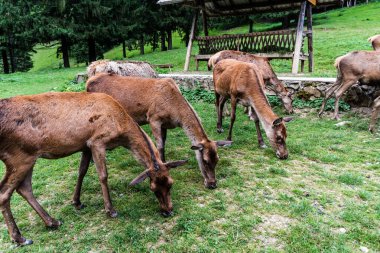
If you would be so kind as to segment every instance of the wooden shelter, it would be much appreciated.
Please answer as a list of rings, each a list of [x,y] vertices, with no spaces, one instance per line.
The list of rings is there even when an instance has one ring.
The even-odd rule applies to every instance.
[[[196,9],[191,29],[184,70],[188,72],[193,40],[198,41],[199,49],[199,54],[195,56],[197,70],[199,61],[207,61],[213,53],[223,50],[236,50],[253,53],[272,58],[292,60],[292,73],[298,73],[299,65],[301,61],[301,71],[304,71],[304,62],[308,60],[309,71],[312,72],[314,67],[313,58],[312,6],[335,5],[339,4],[340,0],[159,0],[158,4],[164,5],[171,4],[179,4],[191,6]],[[298,19],[297,28],[284,30],[241,34],[214,36],[208,36],[207,22],[209,17],[213,17],[254,14],[268,12],[277,12],[291,10],[300,9]],[[202,12],[204,36],[194,37],[199,10]],[[305,17],[306,15],[307,25],[306,30],[304,29]],[[307,38],[306,52],[303,45]]]

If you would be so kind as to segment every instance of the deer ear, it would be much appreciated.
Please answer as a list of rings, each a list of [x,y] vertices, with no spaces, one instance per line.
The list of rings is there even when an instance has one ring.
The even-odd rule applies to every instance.
[[[140,183],[145,180],[145,179],[149,177],[149,170],[146,170],[140,174],[132,181],[131,181],[129,185],[132,186]]]
[[[285,122],[289,122],[293,120],[293,118],[291,117],[287,117],[283,118],[284,123]]]
[[[164,164],[168,169],[175,168],[184,164],[188,162],[188,160],[179,160],[177,161],[173,161],[164,163]]]
[[[233,142],[231,141],[215,141],[215,144],[219,147],[226,147],[231,146]]]
[[[191,146],[192,151],[193,150],[197,150],[202,151],[204,148],[203,144],[199,144]]]
[[[279,118],[275,120],[274,120],[272,124],[274,126],[272,127],[280,125],[283,120],[283,118]]]

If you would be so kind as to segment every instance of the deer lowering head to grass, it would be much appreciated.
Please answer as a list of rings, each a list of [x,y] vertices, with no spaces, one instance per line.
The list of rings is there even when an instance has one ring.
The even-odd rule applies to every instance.
[[[176,127],[182,127],[192,144],[191,149],[195,150],[197,160],[204,179],[205,186],[209,188],[216,188],[215,168],[219,159],[217,153],[217,146],[231,145],[231,142],[225,141],[213,141],[208,138],[199,118],[196,113],[190,105],[184,98],[173,80],[167,78],[161,79],[157,79],[134,77],[125,77],[112,74],[100,74],[90,78],[87,82],[87,92],[102,92],[108,94],[118,101],[132,118],[140,125],[149,124],[152,130],[162,160],[165,161],[165,145],[167,130]]]
[[[21,96],[0,100],[0,158],[6,166],[5,175],[0,184],[0,207],[10,235],[13,241],[20,245],[27,245],[33,242],[22,237],[11,212],[10,201],[14,189],[24,198],[43,220],[47,227],[56,228],[62,223],[53,218],[46,212],[33,195],[32,186],[32,176],[34,164],[38,158],[55,159],[68,156],[77,152],[82,152],[82,157],[80,165],[80,177],[87,170],[91,157],[94,161],[102,189],[106,212],[111,217],[115,217],[117,214],[112,205],[107,182],[108,177],[105,160],[106,149],[110,149],[120,146],[130,149],[134,155],[144,166],[146,170],[132,181],[132,185],[140,182],[149,177],[151,190],[155,193],[159,201],[162,213],[166,216],[171,214],[172,210],[170,191],[173,181],[169,175],[169,168],[180,164],[183,162],[163,163],[160,159],[157,150],[148,137],[118,103],[109,96],[105,94],[73,93],[47,93],[38,95]],[[78,207],[82,206],[79,199],[80,187],[77,187],[74,197],[74,204]]]
[[[368,40],[371,44],[374,50],[376,51],[380,51],[380,34],[378,35],[373,36],[369,38],[368,39]]]
[[[260,148],[265,146],[260,129],[259,120],[262,124],[266,134],[272,147],[275,150],[277,158],[284,159],[288,158],[288,151],[286,145],[286,139],[287,137],[285,123],[291,120],[291,118],[280,118],[273,112],[263,91],[263,79],[261,74],[256,65],[231,59],[225,59],[216,64],[213,72],[216,100],[216,108],[218,116],[217,129],[219,133],[223,131],[222,126],[222,111],[227,98],[231,98],[231,122],[228,135],[227,140],[232,140],[232,130],[235,119],[237,101],[240,101],[244,106],[251,106],[256,128]]]
[[[335,83],[327,90],[319,113],[320,118],[324,112],[324,108],[328,99],[334,95],[335,99],[335,105],[333,117],[335,119],[339,119],[339,101],[344,92],[356,83],[360,81],[360,84],[379,85],[380,83],[380,51],[355,51],[347,54],[336,59],[334,64],[337,69],[337,79]]]
[[[283,83],[279,80],[272,67],[270,63],[269,58],[256,55],[244,52],[231,50],[225,50],[219,52],[215,54],[210,58],[208,63],[209,67],[213,67],[220,61],[224,59],[234,59],[240,61],[251,63],[256,65],[260,71],[264,80],[263,87],[273,91],[280,98],[287,113],[293,113],[292,101],[292,97],[293,93],[287,90]]]

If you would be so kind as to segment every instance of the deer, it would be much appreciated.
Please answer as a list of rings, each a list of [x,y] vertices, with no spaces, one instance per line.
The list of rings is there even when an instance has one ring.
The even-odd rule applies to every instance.
[[[372,133],[376,132],[375,131],[375,127],[380,111],[380,96],[376,98],[373,103],[373,107],[372,112],[371,119],[369,127],[369,131]]]
[[[335,99],[335,104],[333,116],[333,119],[339,120],[339,101],[344,92],[359,81],[362,85],[363,84],[375,85],[380,83],[380,51],[354,51],[344,55],[336,58],[334,65],[337,69],[337,78],[335,83],[327,90],[319,112],[319,117],[321,117],[324,111],[324,108],[328,99],[334,95]]]
[[[209,139],[196,112],[188,102],[182,95],[174,80],[169,78],[162,78],[158,79],[127,76],[120,76],[113,74],[107,74],[101,73],[87,80],[86,87],[87,92],[100,92],[105,93],[111,96],[120,103],[130,116],[140,125],[149,124],[156,142],[160,155],[162,161],[165,161],[165,145],[167,134],[167,129],[172,129],[177,127],[181,127],[190,140],[192,145],[190,149],[194,150],[199,167],[204,179],[204,186],[210,189],[214,189],[218,186],[215,175],[215,168],[219,159],[217,152],[217,147],[219,147],[231,145],[232,141],[214,141]]]
[[[262,75],[264,80],[263,89],[267,88],[275,93],[281,100],[285,108],[286,112],[290,114],[293,113],[292,100],[293,93],[287,90],[283,83],[279,80],[272,67],[270,63],[270,58],[260,56],[244,52],[231,50],[223,50],[211,56],[208,62],[208,65],[210,68],[215,66],[218,62],[224,59],[234,59],[240,61],[251,63],[256,65],[260,71]]]
[[[278,117],[273,111],[264,93],[263,86],[263,78],[262,73],[256,65],[232,59],[226,59],[217,63],[214,68],[213,74],[215,97],[215,104],[218,118],[217,125],[217,129],[218,133],[223,132],[222,123],[222,111],[227,98],[231,98],[231,120],[227,140],[232,141],[232,130],[236,116],[236,105],[239,100],[245,106],[252,107],[252,113],[256,128],[259,146],[262,148],[266,147],[261,133],[259,121],[261,122],[271,145],[279,159],[288,159],[288,151],[286,145],[286,138],[287,138],[285,122],[289,122],[293,119],[289,117],[284,118]]]
[[[379,35],[375,35],[369,38],[368,39],[368,40],[371,44],[374,50],[376,51],[380,51],[380,33]]]
[[[0,160],[6,165],[5,174],[0,183],[0,208],[12,240],[18,245],[22,246],[32,244],[33,241],[22,236],[11,212],[10,200],[15,189],[37,213],[48,228],[58,228],[62,223],[50,216],[38,202],[33,193],[32,184],[33,168],[38,158],[53,159],[58,159],[78,152],[82,153],[79,172],[79,179],[88,168],[91,158],[94,161],[102,190],[105,209],[108,216],[112,218],[118,216],[112,204],[107,181],[108,177],[105,159],[106,150],[121,146],[131,150],[134,156],[146,169],[129,184],[135,185],[150,177],[150,188],[158,198],[162,216],[171,216],[173,208],[171,200],[170,191],[173,181],[169,173],[169,169],[183,164],[185,161],[163,163],[154,144],[144,132],[115,100],[105,94],[77,93],[65,92],[63,93],[46,93],[35,95],[18,96],[0,100]],[[73,204],[78,208],[82,206],[79,197],[80,187],[77,187],[73,199]]]

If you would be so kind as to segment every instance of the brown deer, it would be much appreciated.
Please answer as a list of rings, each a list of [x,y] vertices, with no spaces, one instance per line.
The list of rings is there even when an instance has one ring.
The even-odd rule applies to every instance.
[[[149,138],[117,102],[105,94],[73,93],[47,93],[37,95],[21,96],[0,100],[0,158],[6,166],[5,176],[0,183],[0,207],[10,235],[13,241],[20,245],[32,244],[32,240],[25,239],[21,234],[14,220],[10,207],[10,199],[15,189],[42,218],[47,227],[55,228],[61,225],[61,222],[51,217],[38,202],[33,194],[31,183],[34,164],[38,158],[55,159],[65,157],[77,152],[82,152],[80,167],[80,174],[87,171],[91,158],[94,160],[102,189],[106,212],[111,217],[116,217],[117,214],[112,205],[107,182],[108,177],[105,160],[106,149],[110,149],[120,146],[130,149],[139,162],[147,169],[132,181],[131,185],[137,184],[149,177],[151,189],[158,198],[163,216],[171,215],[172,209],[170,190],[173,181],[169,174],[169,168],[182,164],[183,161],[164,164],[160,159],[157,150]],[[81,207],[79,198],[80,186],[74,196],[74,205]]]
[[[374,50],[376,51],[380,51],[380,34],[378,35],[373,36],[367,39],[369,40],[367,41],[371,42],[371,44]]]
[[[213,141],[208,138],[199,118],[194,110],[182,95],[174,81],[168,78],[158,79],[135,77],[125,77],[112,74],[99,74],[87,80],[87,92],[102,92],[111,96],[119,102],[133,119],[140,125],[149,124],[152,130],[162,160],[165,161],[165,145],[167,130],[177,127],[182,127],[192,144],[191,149],[195,151],[197,161],[204,179],[204,183],[207,188],[216,188],[215,168],[219,159],[217,153],[217,146],[222,146],[229,145],[233,142],[227,141]]]
[[[252,63],[256,65],[261,72],[262,76],[264,80],[263,89],[267,88],[275,93],[281,100],[284,106],[287,113],[293,113],[292,101],[292,97],[293,93],[289,92],[284,85],[278,78],[274,72],[272,67],[269,61],[269,58],[256,55],[244,52],[231,50],[225,50],[219,52],[215,54],[209,59],[208,63],[209,67],[213,67],[220,61],[224,59],[234,59],[240,61]]]
[[[239,100],[245,106],[251,106],[254,119],[258,138],[259,146],[264,148],[265,146],[260,129],[259,121],[261,121],[272,148],[276,151],[276,156],[281,159],[286,159],[288,156],[288,151],[286,145],[286,140],[287,136],[284,122],[289,122],[292,118],[280,118],[273,112],[265,95],[263,89],[263,78],[261,73],[256,65],[231,59],[226,59],[216,63],[213,73],[216,100],[216,108],[218,116],[217,129],[219,133],[223,131],[222,126],[222,110],[227,98],[231,98],[231,121],[227,140],[232,140],[232,130],[236,115],[236,105]]]
[[[339,102],[340,98],[344,93],[347,90],[356,83],[359,82],[363,84],[375,85],[380,83],[380,51],[354,51],[342,56],[338,57],[335,61],[334,65],[337,69],[337,79],[335,83],[327,90],[319,113],[320,118],[324,112],[324,108],[328,99],[334,94],[335,100],[335,105],[333,117],[335,119],[339,119]]]

